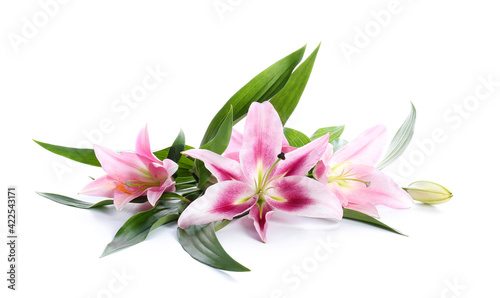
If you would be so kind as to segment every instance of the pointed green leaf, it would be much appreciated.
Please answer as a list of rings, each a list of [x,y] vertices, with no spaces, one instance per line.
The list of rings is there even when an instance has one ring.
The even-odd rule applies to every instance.
[[[234,125],[246,115],[252,102],[262,102],[267,100],[274,96],[277,92],[281,90],[288,80],[292,72],[302,59],[305,50],[305,46],[294,52],[270,66],[256,76],[230,98],[211,121],[205,133],[200,146],[202,146],[209,142],[216,134],[231,106],[233,107],[233,120]]]
[[[83,209],[89,209],[98,208],[103,206],[112,205],[114,200],[108,199],[95,203],[88,202],[57,194],[49,193],[35,192],[38,194],[55,202],[72,207]],[[180,195],[176,193],[171,192],[167,192],[162,194],[159,200],[183,200],[184,198]],[[144,203],[148,201],[146,196],[142,196],[134,199],[129,203]]]
[[[274,96],[270,101],[278,112],[283,125],[285,124],[293,112],[297,105],[307,84],[309,78],[314,65],[315,60],[320,47],[319,45],[308,58],[293,72],[285,86],[281,90],[281,91]]]
[[[230,141],[232,132],[233,120],[233,110],[231,106],[229,111],[219,129],[213,139],[201,147],[200,149],[205,149],[209,150],[218,154],[222,154],[226,149]],[[205,184],[210,178],[212,174],[205,167],[201,161],[197,160],[195,163],[197,168],[197,171],[199,175],[199,185]]]
[[[177,163],[180,159],[182,156],[181,152],[184,150],[185,144],[185,136],[182,130],[180,130],[179,134],[170,148],[167,158]]]
[[[411,111],[409,115],[405,121],[399,129],[393,138],[391,142],[387,152],[385,156],[382,160],[376,167],[380,170],[386,167],[396,160],[400,156],[402,155],[405,150],[408,146],[413,136],[416,118],[416,111],[412,102],[411,105]]]
[[[167,148],[162,149],[155,152],[152,153],[159,159],[162,160],[167,159],[170,152],[171,147],[167,147]],[[189,146],[184,146],[187,147]],[[185,150],[187,150],[186,148]]]
[[[333,151],[334,153],[341,149],[343,147],[349,143],[344,139],[338,138],[334,140],[330,143],[333,145]]]
[[[211,141],[200,147],[200,149],[205,149],[209,150],[218,154],[222,154],[226,149],[230,141],[232,132],[233,122],[233,110],[231,106],[225,118],[216,134]]]
[[[249,269],[241,265],[228,255],[219,242],[216,236],[213,223],[200,226],[192,226],[186,229],[182,229],[178,228],[178,235],[179,241],[185,251],[192,257],[200,262],[217,269],[240,272],[243,271],[250,271]]]
[[[365,214],[358,211],[353,210],[344,208],[344,213],[343,218],[345,218],[362,222],[381,228],[401,235],[406,236],[408,236],[391,227],[383,223],[377,219]]]
[[[79,200],[75,199],[69,197],[56,194],[48,193],[37,192],[39,195],[61,204],[77,208],[86,209],[91,209],[113,204],[113,200],[109,199],[110,200],[104,200],[97,203],[92,203]]]
[[[343,126],[338,126],[326,127],[318,129],[311,137],[311,140],[314,140],[328,133],[330,133],[329,141],[330,143],[339,138],[342,134],[344,130],[344,126],[342,125]]]
[[[101,165],[96,156],[93,149],[85,149],[66,147],[55,145],[50,144],[34,140],[38,144],[47,150],[62,156],[78,162],[94,166],[100,167]]]
[[[301,147],[307,144],[312,141],[306,136],[306,135],[299,131],[286,127],[284,129],[284,134],[290,146],[295,147]]]
[[[115,235],[113,240],[107,245],[101,257],[103,257],[115,252],[120,249],[137,244],[145,240],[150,232],[163,224],[176,220],[180,216],[177,212],[177,204],[173,203],[163,203],[150,210],[141,212],[134,215],[128,219]]]

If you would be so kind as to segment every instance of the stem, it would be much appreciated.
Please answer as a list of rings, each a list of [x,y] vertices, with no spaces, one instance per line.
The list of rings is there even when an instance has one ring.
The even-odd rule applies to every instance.
[[[181,196],[181,200],[189,204],[193,202],[192,201],[188,199],[183,196]]]

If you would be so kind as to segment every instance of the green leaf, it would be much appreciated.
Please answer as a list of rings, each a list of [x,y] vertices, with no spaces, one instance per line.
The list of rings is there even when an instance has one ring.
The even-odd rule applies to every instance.
[[[349,143],[344,139],[338,138],[334,140],[330,143],[333,145],[333,153],[337,152],[339,150],[343,147]]]
[[[362,222],[381,228],[401,235],[406,236],[408,235],[406,235],[374,218],[361,212],[349,209],[344,208],[344,213],[343,218],[345,218]]]
[[[176,220],[180,216],[177,212],[177,204],[173,203],[164,203],[150,210],[138,213],[129,218],[118,231],[111,242],[106,247],[101,257],[106,256],[120,249],[137,244],[145,240],[150,232],[163,224]]]
[[[274,96],[270,101],[278,112],[283,125],[285,124],[293,112],[297,105],[306,86],[315,62],[316,57],[320,47],[320,44],[308,58],[293,72],[285,86],[281,90],[281,91]]]
[[[216,134],[212,140],[199,148],[209,150],[218,154],[222,154],[226,149],[230,141],[232,132],[233,122],[233,110],[231,107],[224,120]],[[205,184],[210,178],[212,174],[205,167],[201,161],[197,160],[195,163],[199,177],[199,185]]]
[[[391,142],[387,152],[385,156],[382,160],[376,167],[380,170],[386,167],[396,160],[400,156],[402,155],[405,150],[408,146],[413,136],[416,118],[416,111],[412,102],[411,105],[411,111],[409,115],[405,121],[399,129],[393,138]]]
[[[231,220],[223,219],[223,220],[215,222],[214,223],[214,228],[216,232],[220,230],[226,226],[231,222]]]
[[[159,150],[155,152],[152,153],[159,159],[162,160],[167,159],[170,152],[171,147],[168,147],[161,150]],[[187,145],[186,147],[188,147]]]
[[[56,194],[48,193],[37,192],[39,195],[61,204],[73,207],[84,209],[91,209],[113,204],[113,200],[104,200],[97,203],[92,203],[79,200],[75,199],[69,197]]]
[[[295,147],[301,147],[307,144],[312,141],[306,136],[306,135],[299,131],[286,127],[284,129],[284,134],[290,146]]]
[[[69,197],[51,193],[35,192],[38,194],[55,202],[72,207],[83,209],[92,209],[113,204],[113,200],[109,199],[94,203],[83,201]],[[159,200],[185,200],[184,197],[176,193],[171,192],[167,192],[162,194]],[[134,199],[129,203],[144,203],[148,201],[146,196],[142,196]]]
[[[86,164],[94,166],[100,167],[101,165],[96,156],[93,149],[85,149],[66,147],[55,145],[50,144],[34,140],[38,144],[47,150],[75,161]]]
[[[330,143],[339,138],[342,134],[344,130],[344,126],[342,125],[343,126],[338,126],[326,127],[318,129],[311,137],[311,140],[314,140],[328,133],[330,133],[329,141]]]
[[[169,152],[168,153],[167,158],[177,163],[180,159],[182,156],[181,152],[184,150],[185,144],[185,136],[182,130],[180,130],[179,134],[170,148]]]
[[[203,138],[200,147],[209,142],[216,134],[231,106],[233,109],[233,120],[234,125],[246,115],[252,102],[264,102],[272,97],[285,86],[292,72],[302,59],[305,50],[305,46],[294,52],[270,66],[256,76],[230,98],[222,108],[217,113],[210,123]]]
[[[212,140],[199,148],[201,149],[205,149],[209,150],[218,154],[222,154],[226,149],[230,141],[232,132],[233,122],[233,110],[231,106],[224,120],[216,134]]]
[[[217,269],[240,272],[245,271],[250,271],[249,269],[241,265],[228,255],[219,242],[216,236],[213,223],[200,226],[193,226],[183,229],[178,228],[178,235],[179,241],[185,251],[192,257],[200,262]]]

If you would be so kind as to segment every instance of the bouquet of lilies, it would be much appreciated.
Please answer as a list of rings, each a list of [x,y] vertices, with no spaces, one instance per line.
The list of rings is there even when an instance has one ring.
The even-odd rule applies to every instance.
[[[402,155],[412,138],[416,116],[415,108],[411,105],[411,113],[393,138],[384,156],[386,129],[381,125],[371,127],[349,142],[341,138],[345,126],[335,126],[320,128],[310,137],[297,130],[284,126],[295,108],[306,86],[320,46],[299,66],[305,51],[305,46],[273,64],[254,78],[229,99],[212,120],[198,149],[185,144],[185,138],[182,130],[169,148],[157,151],[151,151],[147,126],[140,131],[136,141],[135,152],[119,152],[97,145],[92,149],[69,148],[36,141],[39,145],[52,152],[85,164],[101,167],[106,174],[89,182],[79,194],[106,198],[96,204],[52,193],[38,193],[42,196],[59,203],[83,209],[102,208],[113,204],[118,212],[128,204],[150,204],[150,209],[135,214],[127,220],[104,250],[103,256],[144,241],[150,231],[164,224],[176,221],[178,226],[178,239],[183,248],[195,259],[214,268],[231,271],[249,271],[225,252],[216,237],[216,232],[235,219],[247,216],[251,219],[261,240],[265,243],[269,220],[276,210],[290,215],[339,220],[346,218],[367,223],[397,233],[401,233],[378,220],[377,206],[382,205],[397,209],[410,208],[415,200],[430,204],[444,203],[451,198],[451,192],[438,184],[426,181],[418,181],[403,189],[381,170]],[[243,133],[236,130],[232,126],[246,116]]]

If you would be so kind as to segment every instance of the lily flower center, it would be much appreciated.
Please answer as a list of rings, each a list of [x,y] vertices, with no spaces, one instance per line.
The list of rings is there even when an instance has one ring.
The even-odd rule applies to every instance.
[[[274,163],[263,175],[259,175],[258,180],[254,179],[256,194],[259,194],[259,201],[260,201],[263,194],[269,189],[268,185],[275,179],[280,177],[282,176],[277,176],[270,179],[271,173],[275,167],[281,160],[285,160],[285,153],[281,152],[281,153],[277,155],[277,159]]]
[[[371,182],[369,181],[362,180],[357,178],[357,173],[350,173],[352,172],[352,168],[346,170],[346,168],[351,164],[349,163],[345,163],[332,168],[331,174],[328,178],[328,183],[335,182],[336,182],[341,186],[347,186],[350,181],[362,183],[367,187],[371,186]]]
[[[150,187],[157,187],[161,186],[161,182],[160,181],[148,182],[137,180],[128,180],[123,183],[124,184],[120,184],[116,187],[120,190],[125,193],[131,194],[137,192],[142,191]]]

